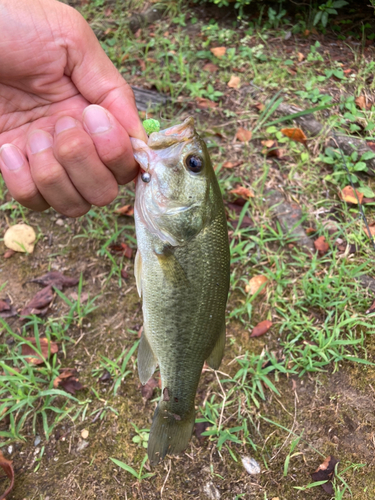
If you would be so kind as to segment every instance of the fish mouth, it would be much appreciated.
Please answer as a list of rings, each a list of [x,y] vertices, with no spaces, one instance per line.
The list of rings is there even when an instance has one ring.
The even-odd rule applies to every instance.
[[[192,204],[190,205],[175,207],[170,208],[163,213],[163,215],[171,216],[185,212],[192,210],[192,209],[197,207],[197,205],[196,204]]]

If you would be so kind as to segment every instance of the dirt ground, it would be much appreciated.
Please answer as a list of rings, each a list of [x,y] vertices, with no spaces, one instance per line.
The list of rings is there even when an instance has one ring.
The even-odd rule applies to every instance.
[[[237,498],[260,500],[322,500],[331,497],[319,487],[301,491],[294,488],[309,485],[312,473],[329,454],[339,460],[343,477],[350,487],[353,499],[373,499],[375,495],[375,368],[343,361],[335,372],[333,366],[326,372],[309,374],[302,377],[277,374],[278,395],[268,390],[258,409],[250,404],[249,424],[256,451],[247,444],[230,444],[237,454],[236,462],[225,445],[221,450],[207,438],[201,439],[194,435],[186,452],[179,457],[167,457],[162,464],[152,469],[147,463],[142,473],[153,472],[154,476],[140,480],[116,466],[109,458],[116,458],[138,469],[146,451],[131,440],[136,434],[133,423],[140,429],[150,427],[156,403],[142,398],[134,354],[129,365],[131,370],[114,397],[109,383],[99,381],[101,355],[113,359],[133,345],[142,324],[141,302],[136,291],[132,258],[125,261],[126,278],[120,281],[115,273],[108,280],[112,267],[108,258],[99,254],[103,240],[95,236],[95,231],[106,231],[98,220],[70,220],[51,211],[41,214],[27,212],[27,223],[36,228],[39,238],[34,253],[28,255],[17,253],[8,259],[0,259],[0,284],[8,283],[3,293],[19,308],[41,288],[28,280],[52,270],[75,276],[83,275],[83,291],[96,298],[97,308],[68,332],[72,342],[65,342],[65,352],[60,350],[57,357],[62,367],[75,367],[84,388],[75,394],[81,402],[90,400],[86,414],[74,420],[68,417],[55,427],[49,440],[45,439],[39,419],[34,434],[31,420],[27,421],[22,433],[25,439],[8,444],[2,449],[5,456],[13,461],[16,476],[15,487],[7,500],[89,500],[146,499],[180,500],[184,499],[233,500]],[[231,320],[227,326],[228,346],[220,371],[233,376],[236,370],[232,360],[248,350],[260,353],[266,344],[270,351],[279,349],[279,339],[276,333],[270,338],[251,339],[239,321]],[[211,394],[219,393],[220,389],[213,371],[207,370],[202,374],[197,396],[197,407],[206,402]],[[257,102],[247,86],[241,93],[223,97],[223,108],[239,110],[245,101]],[[352,50],[346,46],[337,47],[333,38],[327,37],[320,40],[333,59],[353,58]],[[246,154],[225,137],[221,142],[231,162]],[[249,475],[239,457],[253,457],[261,467],[261,474]],[[56,296],[48,314],[57,318],[67,313],[67,305]],[[291,458],[287,475],[283,472],[292,439],[303,432],[301,441]],[[198,121],[201,129],[214,127],[217,120],[201,112]],[[116,205],[132,203],[132,187],[122,189]],[[4,232],[12,221],[10,209],[0,214],[0,231]],[[375,356],[375,337],[368,335],[366,347],[370,360]],[[21,333],[22,323],[17,317],[7,320],[13,331]],[[115,217],[119,225],[133,225],[132,217]],[[284,173],[272,166],[270,176],[279,182]],[[256,159],[250,177],[256,178],[261,165]],[[118,413],[108,410],[100,419],[93,411],[110,407]],[[281,49],[292,52],[292,42],[284,41]],[[300,38],[299,51],[312,43]],[[34,470],[43,445],[44,451],[38,470]],[[0,493],[8,481],[0,474]],[[10,342],[4,330],[0,335],[1,343]],[[141,86],[141,76],[134,75],[132,83]],[[234,293],[229,299],[228,312],[234,307]],[[182,117],[192,110],[177,108]],[[230,427],[235,420],[235,414],[225,422]],[[262,309],[262,300],[258,299],[253,307]],[[10,422],[2,421],[0,430],[5,430]],[[135,238],[134,230],[126,229],[125,233]],[[0,253],[5,254],[4,244],[0,241]],[[88,437],[82,438],[82,430],[88,430]],[[343,498],[351,498],[348,490]],[[304,194],[298,201],[304,203]],[[77,288],[66,291],[68,295]],[[36,445],[36,435],[41,438]]]

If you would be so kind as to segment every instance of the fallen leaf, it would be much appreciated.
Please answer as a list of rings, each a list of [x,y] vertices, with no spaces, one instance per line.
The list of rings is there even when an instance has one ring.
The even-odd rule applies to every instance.
[[[244,162],[243,160],[239,160],[234,162],[228,161],[224,163],[223,163],[222,167],[225,168],[230,168],[228,169],[234,168],[243,164]]]
[[[126,243],[123,243],[119,244],[112,244],[108,246],[108,248],[112,254],[122,255],[130,259],[132,256],[133,251]]]
[[[369,313],[375,312],[375,300],[370,307],[366,312],[366,314],[371,314]]]
[[[266,147],[269,148],[273,147],[278,144],[277,143],[277,142],[273,140],[265,140],[261,141],[261,144]]]
[[[356,98],[354,102],[358,107],[359,108],[363,110],[366,110],[366,100],[365,96],[361,95],[360,96]]]
[[[141,386],[141,391],[142,397],[146,399],[144,400],[148,400],[152,399],[154,391],[155,388],[158,387],[158,381],[154,378],[150,378],[146,384]]]
[[[53,386],[54,388],[58,388],[63,380],[73,376],[77,376],[77,372],[76,369],[72,368],[62,368],[61,370],[60,368],[60,373],[53,381]]]
[[[263,275],[256,275],[250,279],[248,285],[246,285],[245,289],[246,293],[250,293],[248,294],[253,295],[260,289],[260,287],[269,280],[267,277]],[[265,295],[266,291],[266,287],[264,287],[260,293]]]
[[[72,292],[69,297],[74,301],[79,301],[80,304],[87,302],[89,295],[87,292],[81,292],[80,296],[77,292]]]
[[[36,238],[35,232],[33,228],[25,224],[17,224],[12,226],[5,232],[4,239],[4,243],[6,247],[13,250],[17,252],[23,252],[32,253],[34,249],[34,245]]]
[[[129,276],[128,272],[124,269],[122,269],[121,272],[121,277],[125,280],[129,278]]]
[[[27,316],[33,314],[43,316],[47,311],[49,306],[53,299],[54,295],[51,284],[44,288],[35,294],[34,296],[26,305],[21,311],[20,316]]]
[[[139,38],[140,37],[142,32],[141,28],[139,28],[134,34],[135,39],[136,38]]]
[[[10,480],[10,484],[4,493],[0,495],[0,500],[6,500],[6,496],[12,491],[14,484],[14,470],[12,465],[12,461],[8,460],[4,457],[2,452],[0,450],[0,466],[9,479]]]
[[[240,77],[233,75],[231,75],[231,77],[227,85],[230,88],[238,89],[239,87],[240,81]]]
[[[251,334],[250,337],[259,337],[263,335],[268,332],[270,328],[271,328],[273,323],[272,322],[268,320],[264,320],[256,325],[253,329]]]
[[[329,249],[329,245],[326,240],[324,236],[320,236],[314,241],[314,245],[320,256],[322,256],[326,253],[327,253]]]
[[[299,142],[306,146],[307,146],[307,141],[306,143],[307,138],[303,131],[301,129],[297,128],[283,128],[285,129],[281,129],[282,134],[293,140],[297,142]]]
[[[260,111],[263,111],[265,108],[265,104],[261,103],[258,103],[253,106]]]
[[[367,146],[370,147],[374,152],[375,150],[375,142],[367,141]]]
[[[144,72],[146,69],[146,65],[145,61],[141,59],[137,59],[139,65],[142,72]]]
[[[239,127],[237,130],[236,134],[236,138],[242,142],[247,142],[251,140],[252,136],[252,131],[250,131],[242,127]]]
[[[6,297],[5,301],[0,299],[0,317],[4,318],[4,319],[16,316],[17,312],[15,308],[11,303],[10,299]]]
[[[134,208],[133,206],[129,204],[130,205],[125,205],[115,210],[114,212],[117,214],[125,216],[133,216],[134,214]]]
[[[363,203],[362,202],[364,195],[364,194],[359,192],[358,190],[353,190],[352,186],[347,186],[341,190],[340,196],[345,202],[353,204],[358,204],[359,199],[359,203]],[[357,193],[357,198],[356,196]]]
[[[99,383],[100,382],[104,383],[110,381],[112,379],[111,375],[109,371],[105,369],[99,379]]]
[[[204,71],[209,71],[207,72],[213,73],[217,72],[219,68],[218,67],[218,66],[213,63],[208,63],[204,65],[203,68]]]
[[[316,233],[317,229],[316,231],[316,228],[312,227],[310,227],[305,230],[305,231],[307,235],[312,235],[310,234]]]
[[[28,363],[32,364],[37,365],[44,363],[49,354],[51,355],[58,352],[58,346],[56,342],[50,341],[46,338],[39,338],[40,343],[41,355],[38,351],[33,349],[30,345],[26,344],[22,344],[22,355],[27,356],[25,359]],[[31,344],[36,347],[37,345],[36,339],[33,337],[26,337],[24,340],[28,341]]]
[[[10,249],[8,249],[4,254],[3,256],[5,260],[6,259],[11,258],[16,252],[14,250]]]
[[[297,56],[298,58],[298,62],[302,62],[303,61],[305,57],[303,53],[299,52],[298,52]]]
[[[220,58],[224,56],[226,52],[226,47],[217,47],[215,48],[211,48],[210,50],[216,57]]]
[[[208,436],[202,435],[206,430],[212,426],[211,422],[205,421],[204,422],[200,422],[196,423],[194,427],[194,431],[195,435],[201,444],[206,440],[207,440]]]
[[[333,456],[328,456],[323,463],[319,465],[315,472],[311,473],[312,480],[315,482],[322,481],[330,481],[321,485],[324,491],[332,495],[334,492],[333,487],[331,482],[330,482],[332,478],[334,473],[335,467],[338,462]]]
[[[365,226],[364,230],[368,237],[370,237],[375,236],[375,222],[373,222],[368,225],[369,226],[370,234]]]
[[[230,190],[229,192],[238,196],[246,200],[247,200],[250,198],[254,197],[254,194],[250,189],[243,186],[239,186],[234,189]]]
[[[196,97],[195,100],[199,109],[209,109],[216,108],[218,105],[219,104],[208,99],[200,97]]]
[[[363,204],[375,203],[375,197],[373,198],[369,198],[363,197],[362,201],[362,205]]]
[[[77,285],[80,279],[66,276],[58,271],[51,271],[39,277],[32,279],[30,282],[39,284],[45,286],[52,286],[57,289],[61,290],[65,287],[71,287]]]

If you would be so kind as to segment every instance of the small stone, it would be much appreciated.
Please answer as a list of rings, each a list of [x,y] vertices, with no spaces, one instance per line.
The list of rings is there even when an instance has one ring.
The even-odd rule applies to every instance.
[[[13,446],[11,445],[9,446],[8,446],[7,450],[9,455],[11,455],[13,451]]]
[[[89,431],[87,429],[83,429],[81,432],[81,436],[83,439],[87,439],[87,438],[89,435]]]
[[[260,474],[261,470],[260,466],[256,460],[250,457],[246,456],[242,458],[242,462],[247,472],[252,475]]]
[[[63,219],[60,218],[56,220],[55,223],[56,225],[60,226],[64,226],[64,224],[65,224]]]
[[[34,445],[35,447],[39,445],[41,441],[41,440],[40,436],[36,436],[35,440],[34,441]]]

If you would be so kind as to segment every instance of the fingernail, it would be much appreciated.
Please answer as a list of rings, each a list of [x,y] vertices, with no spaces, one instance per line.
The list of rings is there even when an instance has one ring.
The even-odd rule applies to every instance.
[[[9,144],[4,144],[0,149],[0,155],[2,160],[4,164],[8,170],[13,171],[17,170],[22,167],[24,163],[24,159],[21,153],[15,145]]]
[[[104,109],[96,105],[92,105],[85,109],[83,116],[83,121],[89,132],[90,133],[95,134],[105,132],[111,128],[111,124],[109,120],[108,116]]]
[[[55,130],[56,134],[58,134],[66,130],[76,127],[76,122],[73,118],[66,116],[68,117],[63,117],[58,120],[55,125]]]
[[[28,144],[32,153],[35,154],[45,150],[53,146],[53,141],[52,137],[49,133],[42,131],[34,131],[30,136],[28,140]]]

